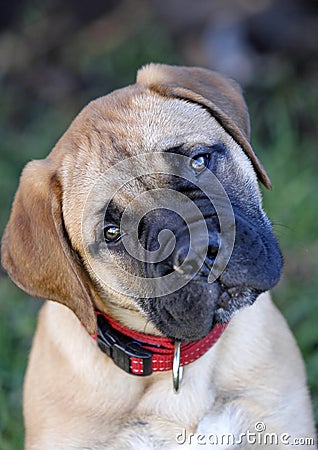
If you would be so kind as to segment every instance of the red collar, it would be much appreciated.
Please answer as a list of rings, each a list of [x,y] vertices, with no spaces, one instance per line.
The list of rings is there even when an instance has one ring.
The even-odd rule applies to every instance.
[[[173,363],[176,356],[176,344],[172,339],[140,333],[125,327],[105,314],[97,311],[98,333],[94,337],[101,349],[120,367],[128,373],[140,376],[147,376],[154,372],[169,371],[173,369]],[[217,341],[228,324],[224,324],[216,324],[208,335],[202,339],[197,341],[187,343],[183,343],[179,346],[180,354],[178,365],[183,366],[187,365],[195,361],[207,352]]]

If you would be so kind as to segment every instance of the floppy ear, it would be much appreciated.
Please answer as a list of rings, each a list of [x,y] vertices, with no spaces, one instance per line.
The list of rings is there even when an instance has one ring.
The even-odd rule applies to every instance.
[[[67,306],[74,312],[90,334],[96,334],[96,321],[92,299],[94,294],[91,283],[80,261],[79,257],[72,248],[63,224],[62,207],[62,192],[53,162],[48,159],[30,162],[24,169],[12,208],[11,215],[2,240],[2,264],[14,282],[22,289],[33,296],[56,301]]]
[[[171,66],[159,64],[150,64],[138,70],[137,79],[137,83],[146,85],[152,90],[164,96],[185,99],[191,102],[197,103],[207,109],[211,114],[242,148],[250,159],[261,182],[269,189],[271,189],[271,182],[263,166],[254,152],[249,142],[250,136],[250,124],[248,111],[239,86],[232,80],[227,79],[216,72],[206,69],[193,67]]]

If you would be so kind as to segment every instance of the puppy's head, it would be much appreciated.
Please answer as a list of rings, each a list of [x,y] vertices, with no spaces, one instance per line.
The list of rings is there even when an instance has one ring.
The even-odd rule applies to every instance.
[[[116,308],[136,313],[152,324],[153,329],[178,340],[195,340],[207,335],[214,323],[228,321],[236,310],[253,302],[260,293],[273,287],[279,279],[282,263],[280,253],[269,222],[263,210],[257,177],[269,188],[271,183],[249,144],[249,120],[244,101],[236,84],[211,71],[201,69],[150,65],[140,71],[135,85],[122,89],[89,104],[79,115],[46,160],[29,162],[23,173],[2,243],[2,262],[12,279],[23,289],[33,295],[60,302],[71,308],[92,335],[96,329],[94,309]]]

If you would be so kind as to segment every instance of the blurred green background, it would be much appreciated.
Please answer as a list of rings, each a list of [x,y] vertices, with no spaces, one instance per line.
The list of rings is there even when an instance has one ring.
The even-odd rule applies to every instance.
[[[306,363],[315,412],[318,418],[318,191],[318,128],[318,6],[315,0],[230,0],[226,2],[219,0],[171,0],[167,2],[156,0],[89,0],[12,0],[3,4],[0,19],[0,85],[1,95],[0,118],[0,234],[6,223],[21,169],[28,160],[45,157],[77,113],[89,100],[134,81],[136,69],[145,63],[152,61],[176,64],[199,65],[219,70],[241,82],[250,109],[253,134],[252,143],[268,171],[273,183],[273,191],[264,193],[265,208],[272,220],[284,254],[285,264],[283,278],[272,294],[276,303],[287,319],[298,341]],[[22,382],[40,301],[30,298],[13,285],[2,271],[0,275],[0,450],[22,449],[23,427],[21,412]]]

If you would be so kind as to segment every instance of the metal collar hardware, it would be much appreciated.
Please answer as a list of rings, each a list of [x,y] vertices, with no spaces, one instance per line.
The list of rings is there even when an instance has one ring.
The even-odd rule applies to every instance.
[[[174,347],[173,365],[172,370],[173,383],[173,387],[176,393],[178,393],[182,380],[183,370],[183,366],[181,366],[181,343],[178,341],[176,341]]]

